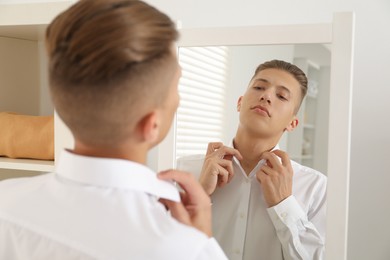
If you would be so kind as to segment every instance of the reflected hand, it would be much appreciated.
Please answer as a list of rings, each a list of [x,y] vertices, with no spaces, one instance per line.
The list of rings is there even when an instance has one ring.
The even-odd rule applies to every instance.
[[[290,160],[287,154],[280,150],[275,150],[271,152],[266,152],[262,154],[262,159],[266,160],[266,162],[259,170],[256,175],[257,180],[259,181],[262,188],[265,200],[269,207],[275,206],[288,197],[292,195],[292,189],[293,171]]]
[[[164,180],[172,180],[178,183],[178,185],[184,190],[180,194],[181,198],[181,202],[176,202],[165,199],[160,199],[160,202],[166,206],[171,211],[171,215],[180,222],[182,223],[196,228],[210,237],[212,236],[211,217],[211,203],[210,199],[192,174],[174,170],[168,170],[159,173],[157,178]]]
[[[211,195],[215,190],[217,186],[222,187],[226,184],[230,182],[234,175],[232,161],[234,155],[238,160],[242,160],[242,157],[239,151],[233,148],[225,146],[220,142],[213,142],[208,144],[208,148],[204,162],[199,180],[200,183],[208,195]]]

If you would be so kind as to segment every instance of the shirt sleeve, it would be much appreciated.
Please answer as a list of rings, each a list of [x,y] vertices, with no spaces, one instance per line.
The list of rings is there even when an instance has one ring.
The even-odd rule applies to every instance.
[[[294,196],[292,195],[277,205],[267,209],[269,215],[276,230],[277,235],[282,245],[283,254],[285,260],[307,259],[320,260],[324,258],[325,245],[324,241],[325,235],[325,224],[326,218],[325,203],[320,203],[319,206],[312,215],[316,225],[315,226],[302,209]]]
[[[201,251],[195,259],[198,260],[208,260],[212,259],[219,260],[226,260],[228,259],[223,251],[217,242],[214,238],[209,238],[205,245]]]

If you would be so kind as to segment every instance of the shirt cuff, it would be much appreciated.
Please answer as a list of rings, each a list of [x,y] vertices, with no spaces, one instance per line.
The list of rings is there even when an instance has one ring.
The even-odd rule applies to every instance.
[[[292,195],[287,198],[278,204],[274,206],[267,209],[269,215],[277,231],[278,230],[282,230],[289,226],[294,225],[299,220],[307,220],[307,216],[293,195]]]

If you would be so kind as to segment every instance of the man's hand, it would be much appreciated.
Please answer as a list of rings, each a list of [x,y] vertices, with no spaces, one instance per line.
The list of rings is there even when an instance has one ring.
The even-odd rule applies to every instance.
[[[242,160],[242,157],[239,151],[233,148],[225,146],[219,142],[213,142],[208,144],[208,148],[204,162],[199,180],[200,183],[208,195],[211,195],[215,190],[217,186],[221,187],[230,182],[234,175],[232,160],[233,156],[236,156],[238,160]]]
[[[172,180],[178,183],[183,190],[180,194],[182,200],[179,203],[164,199],[160,199],[160,202],[166,206],[171,211],[171,215],[180,222],[182,223],[196,228],[210,237],[212,236],[211,217],[211,203],[210,199],[192,174],[174,170],[168,170],[159,173],[157,178],[164,180]]]
[[[262,155],[262,159],[266,160],[266,163],[259,170],[256,175],[258,181],[259,181],[262,188],[265,200],[269,207],[275,206],[288,197],[292,195],[292,188],[293,170],[288,155],[284,152],[279,150],[275,150],[271,152],[266,152]],[[280,157],[281,163],[280,161],[278,157]]]

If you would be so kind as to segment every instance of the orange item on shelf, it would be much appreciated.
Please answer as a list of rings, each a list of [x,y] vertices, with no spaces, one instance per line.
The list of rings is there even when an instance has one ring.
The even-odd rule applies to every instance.
[[[54,160],[54,116],[37,116],[23,115],[7,112],[0,112],[0,156],[5,156],[11,158],[28,158],[33,159]]]

